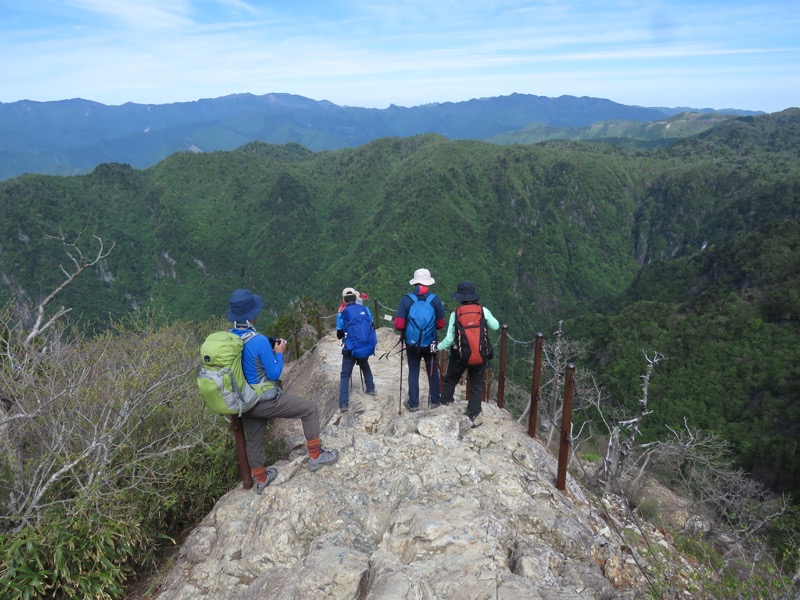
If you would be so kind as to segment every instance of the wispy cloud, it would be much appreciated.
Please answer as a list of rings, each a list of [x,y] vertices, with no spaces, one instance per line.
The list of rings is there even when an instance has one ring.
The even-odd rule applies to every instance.
[[[124,0],[66,0],[65,4],[78,11],[106,19],[110,27],[120,27],[131,26],[136,28],[153,29],[162,29],[186,26],[191,23],[191,3],[187,0],[137,0],[133,2]]]
[[[796,40],[800,18],[791,2],[658,2],[614,0],[607,3],[503,0],[497,2],[408,0],[391,3],[311,0],[300,3],[266,3],[233,0],[45,0],[35,3],[7,0],[11,5],[0,18],[0,101],[81,97],[112,104],[125,102],[162,103],[244,92],[286,92],[356,106],[410,105],[520,92],[551,96],[567,94],[598,96],[630,104],[729,107],[774,110],[800,104],[800,45]]]

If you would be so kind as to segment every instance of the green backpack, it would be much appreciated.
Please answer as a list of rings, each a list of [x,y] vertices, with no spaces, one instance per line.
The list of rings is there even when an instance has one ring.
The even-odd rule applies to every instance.
[[[213,412],[225,415],[236,414],[240,415],[254,406],[259,399],[259,393],[246,382],[242,368],[241,359],[243,346],[254,336],[256,332],[249,332],[240,337],[228,331],[219,331],[208,335],[200,350],[202,364],[197,380],[201,395],[207,407]]]

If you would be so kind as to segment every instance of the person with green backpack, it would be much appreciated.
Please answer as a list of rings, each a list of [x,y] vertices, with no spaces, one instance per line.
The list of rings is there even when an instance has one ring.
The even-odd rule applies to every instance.
[[[241,362],[246,382],[259,393],[259,398],[255,405],[241,414],[242,423],[246,438],[246,454],[258,495],[278,476],[275,467],[265,468],[264,435],[268,420],[272,418],[301,418],[308,454],[308,469],[312,472],[338,461],[338,451],[321,448],[319,416],[316,402],[282,390],[278,384],[284,364],[284,355],[286,351],[286,340],[269,338],[255,331],[255,321],[263,306],[263,298],[247,289],[237,289],[230,295],[227,319],[234,325],[230,331],[244,340]]]

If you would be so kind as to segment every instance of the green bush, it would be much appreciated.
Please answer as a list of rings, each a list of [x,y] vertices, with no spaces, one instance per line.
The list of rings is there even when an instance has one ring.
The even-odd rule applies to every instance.
[[[24,332],[12,328],[0,364],[21,365],[14,374],[0,368],[0,383],[9,399],[5,435],[0,442],[0,507],[6,519],[0,524],[0,598],[121,598],[130,579],[151,569],[169,539],[204,517],[219,497],[237,485],[238,475],[232,437],[223,418],[209,413],[199,397],[194,379],[198,360],[198,334],[192,324],[165,324],[147,316],[124,324],[114,323],[109,331],[90,338],[74,332],[71,337],[53,334],[47,354],[35,355],[20,340]]]
[[[120,597],[125,579],[132,573],[142,557],[150,554],[148,538],[136,522],[106,518],[90,510],[83,510],[78,514],[69,514],[62,510],[53,510],[43,517],[38,525],[23,529],[15,534],[0,534],[0,597],[10,600],[38,598],[81,598],[108,599]]]

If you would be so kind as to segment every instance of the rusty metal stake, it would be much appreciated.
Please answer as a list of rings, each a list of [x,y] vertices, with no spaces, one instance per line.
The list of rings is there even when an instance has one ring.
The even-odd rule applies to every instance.
[[[533,377],[532,381],[530,407],[529,418],[528,435],[535,438],[537,433],[537,425],[541,378],[541,370],[543,350],[543,333],[537,333],[536,338],[534,356]]]
[[[494,372],[488,368],[488,364],[484,373],[483,387],[482,392],[482,398],[483,402],[490,402],[491,398],[492,383],[494,376]]]
[[[504,408],[505,373],[506,372],[507,352],[508,326],[506,323],[501,326],[501,344],[500,363],[498,375],[497,407]]]
[[[558,469],[557,475],[556,488],[561,491],[564,491],[566,486],[566,477],[569,452],[569,447],[571,444],[571,420],[572,404],[574,389],[574,381],[575,365],[572,363],[568,363],[565,374],[564,391],[564,398],[562,410],[562,418],[560,439]]]
[[[240,417],[237,415],[231,415],[229,426],[230,431],[234,434],[236,452],[236,456],[244,489],[251,489],[253,485],[252,477],[246,452],[244,433]]]

